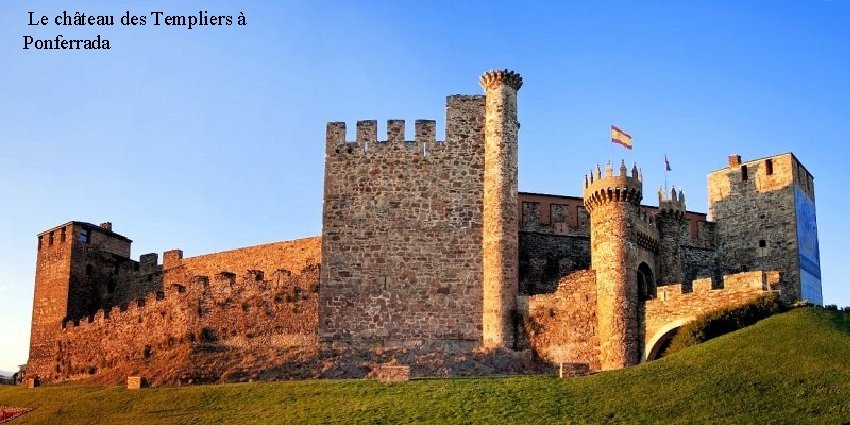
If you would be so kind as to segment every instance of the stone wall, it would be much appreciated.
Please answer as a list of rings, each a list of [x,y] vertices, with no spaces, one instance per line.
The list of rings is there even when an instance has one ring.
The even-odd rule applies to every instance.
[[[641,330],[642,350],[644,360],[650,354],[664,335],[693,320],[701,314],[725,307],[743,304],[771,291],[779,282],[779,271],[766,272],[756,271],[723,276],[723,288],[713,289],[711,278],[698,279],[692,282],[692,292],[684,292],[680,285],[659,286],[657,298],[646,301],[643,307],[643,326]]]
[[[574,236],[529,232],[521,231],[519,235],[519,294],[530,295],[554,292],[558,286],[560,279],[575,271],[590,269],[590,242],[588,236]]]
[[[128,259],[130,240],[111,232],[111,228],[73,222],[54,230],[54,241],[50,244],[49,231],[44,233],[37,263],[36,292],[28,373],[52,381],[85,377],[102,370],[144,368],[163,359],[156,352],[192,351],[191,344],[206,339],[218,341],[290,337],[302,342],[314,340],[316,335],[320,238],[273,243],[184,259],[180,251],[170,251],[164,257],[165,267],[158,265],[156,254],[144,254],[138,262]],[[66,229],[64,240],[57,229]]]
[[[404,141],[404,121],[388,121],[387,141],[378,142],[375,121],[358,121],[356,140],[347,143],[345,123],[329,123],[327,127],[323,220],[319,337],[324,341],[347,344],[413,344],[452,341],[478,345],[482,336],[482,242],[484,143],[484,96],[455,96],[447,97],[446,116],[446,141],[436,142],[434,121],[417,121],[415,141]]]
[[[205,276],[210,279],[222,273],[231,273],[240,278],[250,271],[261,272],[260,279],[274,276],[278,271],[281,276],[301,273],[305,268],[317,265],[321,262],[321,237],[313,237],[290,241],[284,241],[239,248],[227,251],[184,258],[181,250],[175,250],[164,253],[164,285],[185,285],[198,276]]]
[[[49,381],[84,378],[97,374],[118,379],[132,373],[148,377],[153,383],[174,382],[183,379],[199,379],[186,372],[198,366],[190,364],[190,353],[209,346],[217,350],[231,350],[255,341],[263,345],[308,345],[314,342],[318,317],[316,285],[318,280],[318,269],[315,265],[293,274],[276,273],[271,279],[258,279],[256,274],[237,279],[221,274],[212,279],[198,278],[184,287],[172,287],[165,293],[150,293],[143,299],[131,302],[125,310],[117,306],[106,312],[100,310],[92,317],[84,317],[78,321],[70,321],[52,342],[57,349],[48,369],[39,364],[35,365],[40,377]],[[202,361],[212,363],[212,354]],[[265,367],[276,366],[271,360]]]
[[[596,273],[590,270],[576,272],[560,279],[557,290],[552,293],[533,295],[528,298],[528,312],[524,319],[524,327],[528,335],[531,347],[543,358],[553,362],[583,363],[588,365],[592,370],[600,370],[600,350],[597,332],[596,300]]]

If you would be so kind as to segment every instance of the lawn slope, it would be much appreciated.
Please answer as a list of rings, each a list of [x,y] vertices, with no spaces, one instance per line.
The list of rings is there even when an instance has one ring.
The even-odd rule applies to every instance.
[[[134,391],[113,387],[55,387],[31,389],[0,387],[0,404],[36,408],[12,424],[47,423],[138,424],[277,423],[614,423],[844,423],[850,421],[850,315],[816,308],[801,308],[769,318],[755,325],[680,352],[664,359],[625,370],[563,380],[544,376],[500,378],[430,379],[391,384],[362,380],[336,381],[301,381],[151,389]]]

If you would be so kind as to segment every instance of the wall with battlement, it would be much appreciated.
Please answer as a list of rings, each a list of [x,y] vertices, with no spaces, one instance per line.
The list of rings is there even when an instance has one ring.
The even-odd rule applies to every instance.
[[[767,293],[773,293],[780,280],[780,273],[776,271],[765,272],[755,271],[723,276],[722,280],[723,284],[722,288],[713,289],[711,278],[698,279],[692,282],[692,290],[687,293],[681,285],[671,285],[659,287],[657,291],[657,298],[646,301],[643,307],[644,320],[641,335],[643,350],[643,358],[646,358],[663,335],[702,314],[728,306],[743,304]]]
[[[163,263],[164,275],[164,284],[167,288],[172,285],[187,285],[197,277],[204,276],[211,280],[220,273],[230,273],[240,279],[250,271],[255,275],[260,272],[259,279],[268,278],[280,273],[284,275],[301,273],[305,268],[318,265],[321,261],[321,237],[312,237],[290,241],[284,241],[239,248],[227,251],[184,258],[181,250],[173,250],[165,253]]]
[[[400,121],[389,122],[388,141],[376,142],[374,121],[359,121],[356,140],[347,142],[345,123],[329,123],[327,127],[323,220],[322,275],[319,334],[322,340],[340,343],[403,344],[407,341],[466,341],[474,344],[480,341],[482,333],[482,253],[484,96],[448,96],[446,104],[446,134],[444,142],[434,143],[433,121],[418,121],[416,142],[410,143],[403,140]]]
[[[41,234],[36,289],[32,342],[28,371],[49,381],[79,378],[104,370],[139,368],[162,361],[163,357],[150,354],[176,350],[190,351],[203,332],[204,338],[216,340],[269,338],[294,335],[299,340],[315,340],[316,334],[320,241],[318,237],[253,246],[219,253],[183,258],[179,250],[165,252],[162,265],[157,264],[157,254],[143,254],[138,262],[129,259],[130,240],[112,232],[111,227],[72,222]]]
[[[280,271],[265,279],[255,273],[236,278],[230,273],[221,273],[209,278],[199,276],[185,286],[170,286],[166,292],[150,293],[123,308],[116,306],[106,312],[99,310],[92,316],[68,321],[51,343],[56,346],[52,358],[29,362],[33,372],[48,381],[85,378],[96,373],[119,381],[131,373],[146,376],[156,385],[165,382],[174,382],[182,378],[217,380],[217,376],[181,376],[195,366],[187,364],[191,352],[211,347],[215,350],[237,349],[254,341],[261,345],[302,345],[314,343],[316,334],[318,266],[314,263],[294,273]],[[206,364],[208,370],[215,370],[215,364]]]

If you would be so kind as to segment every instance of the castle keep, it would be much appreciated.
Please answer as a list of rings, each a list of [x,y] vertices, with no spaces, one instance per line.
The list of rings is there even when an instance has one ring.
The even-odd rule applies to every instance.
[[[485,94],[447,96],[445,136],[437,141],[435,120],[416,120],[414,140],[405,140],[405,121],[389,120],[385,140],[378,140],[377,121],[358,121],[352,139],[344,122],[330,122],[326,127],[324,198],[321,237],[260,245],[185,259],[179,250],[165,252],[161,265],[155,253],[131,260],[129,239],[114,232],[110,223],[96,225],[73,221],[39,234],[28,373],[50,382],[90,377],[119,382],[130,374],[145,374],[154,384],[291,377],[365,376],[372,366],[391,359],[410,366],[415,376],[520,371],[524,368],[499,360],[474,368],[463,367],[489,353],[503,353],[510,361],[532,352],[549,361],[567,361],[594,370],[618,369],[659,357],[677,329],[701,313],[770,294],[788,304],[804,300],[822,304],[812,176],[792,153],[748,161],[730,155],[727,166],[708,175],[709,214],[687,210],[684,192],[659,189],[657,205],[645,205],[645,184],[639,167],[608,163],[574,179],[584,187],[580,197],[518,192],[518,94],[524,82],[517,72],[498,70],[485,73],[479,80]]]

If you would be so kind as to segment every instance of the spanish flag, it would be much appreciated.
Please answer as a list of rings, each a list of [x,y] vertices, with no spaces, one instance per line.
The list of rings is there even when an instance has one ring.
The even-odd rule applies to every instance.
[[[631,136],[616,126],[612,124],[611,127],[611,133],[612,143],[617,143],[622,145],[627,149],[632,150],[632,140]]]

